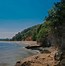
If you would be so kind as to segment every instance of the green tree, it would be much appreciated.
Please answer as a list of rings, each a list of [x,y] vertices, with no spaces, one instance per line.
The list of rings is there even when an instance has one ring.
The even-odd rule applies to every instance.
[[[62,38],[61,39],[62,35],[62,31],[63,25],[65,21],[65,0],[61,0],[60,2],[55,3],[52,9],[50,11],[49,9],[49,14],[46,20],[46,21],[50,21],[50,26],[51,24],[52,33],[54,34],[54,38],[55,37],[57,41],[56,41],[59,48],[61,46],[62,40],[61,42]]]
[[[49,22],[44,22],[41,26],[41,27],[38,34],[37,35],[37,40],[38,44],[39,44],[44,47],[48,46],[48,36],[50,31]]]

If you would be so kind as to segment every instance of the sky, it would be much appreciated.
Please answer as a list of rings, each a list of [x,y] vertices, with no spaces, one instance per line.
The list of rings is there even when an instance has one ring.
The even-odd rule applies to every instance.
[[[27,28],[37,24],[43,23],[45,16],[49,15],[48,14],[48,10],[51,9],[55,1],[56,2],[60,0],[0,0],[0,38],[11,38],[17,33]]]

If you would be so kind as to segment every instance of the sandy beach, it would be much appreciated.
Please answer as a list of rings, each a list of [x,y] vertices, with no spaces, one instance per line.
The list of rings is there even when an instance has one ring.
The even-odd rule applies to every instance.
[[[35,46],[36,45],[37,46],[38,45],[36,41],[0,41],[2,43],[11,43],[9,42],[14,43],[21,44],[25,44],[31,46]]]

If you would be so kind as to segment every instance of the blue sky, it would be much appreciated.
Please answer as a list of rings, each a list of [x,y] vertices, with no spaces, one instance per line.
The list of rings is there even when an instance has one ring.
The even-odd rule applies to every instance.
[[[60,0],[0,0],[0,38],[11,38],[13,36],[18,32],[19,32],[28,27],[30,27],[37,24],[42,23],[45,17],[46,15],[47,17],[48,11],[53,5],[55,1],[56,2]]]

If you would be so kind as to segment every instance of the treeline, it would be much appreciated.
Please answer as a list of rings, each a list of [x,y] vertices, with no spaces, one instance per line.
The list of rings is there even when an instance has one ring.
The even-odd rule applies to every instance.
[[[45,40],[47,40],[47,37],[50,32],[49,22],[46,22],[46,20],[43,24],[39,24],[26,29],[21,32],[20,32],[14,36],[11,40],[14,41],[36,41],[41,44],[42,44],[42,40],[46,46],[45,42],[46,43],[49,43]]]
[[[58,46],[62,45],[59,43],[63,43],[61,42],[62,38],[61,39],[62,35],[62,27],[64,26],[62,26],[65,20],[65,1],[63,0],[59,1],[61,2],[54,3],[54,6],[52,7],[53,8],[48,11],[48,15],[45,19],[45,22],[42,24],[36,25],[27,29],[26,29],[21,32],[20,32],[14,36],[11,40],[16,41],[20,41],[24,40],[25,42],[25,40],[29,41],[33,40],[31,41],[36,41],[42,45],[45,44],[45,45],[48,44],[53,43],[54,40],[55,43],[54,44],[58,45]],[[51,41],[52,41],[52,42],[51,43]]]
[[[35,40],[40,44],[44,46],[48,46],[48,45],[53,43],[55,47],[59,48],[57,49],[60,50],[58,54],[57,52],[57,58],[58,56],[57,61],[60,61],[57,63],[58,64],[54,66],[65,66],[65,0],[62,0],[60,1],[56,3],[54,3],[54,7],[53,5],[52,9],[49,10],[48,15],[46,18],[44,23],[39,25],[34,26],[30,28],[23,30],[25,31],[20,32],[13,37],[12,40],[17,40],[17,41],[21,40],[19,41],[24,40],[29,40],[27,39],[31,40]]]
[[[0,41],[11,41],[11,39],[7,38],[3,39],[0,39]]]
[[[26,41],[24,40],[31,41],[36,41],[37,39],[36,40],[37,36],[37,35],[40,29],[42,24],[38,24],[38,25],[33,26],[24,30],[21,32],[20,32],[13,37],[12,40],[15,41]]]

